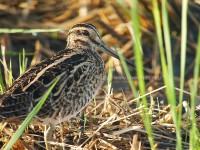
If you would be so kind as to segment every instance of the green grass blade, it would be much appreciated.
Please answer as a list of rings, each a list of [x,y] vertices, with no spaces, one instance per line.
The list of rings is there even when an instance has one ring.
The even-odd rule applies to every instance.
[[[9,56],[7,55],[13,56],[17,56],[21,55],[21,52],[17,52],[12,50],[11,50],[4,52],[0,51],[0,55],[4,55]],[[26,56],[33,56],[34,54],[34,52],[26,52]]]
[[[180,65],[181,63],[180,74],[180,93],[179,98],[180,110],[178,116],[178,121],[179,125],[178,126],[182,125],[181,124],[182,109],[183,95],[184,86],[185,78],[185,71],[186,55],[187,39],[187,18],[188,4],[188,0],[184,0],[183,2],[182,0],[182,16],[181,21],[182,19],[181,24],[181,57],[180,61],[181,59]]]
[[[199,131],[197,127],[195,115],[195,107],[196,99],[198,88],[198,79],[200,75],[199,71],[200,67],[200,28],[199,26],[198,40],[196,56],[195,60],[194,75],[194,79],[192,84],[191,85],[191,90],[190,90],[192,94],[191,95],[191,122],[190,137],[189,146],[190,144],[190,149],[194,149],[195,150],[200,148],[199,146],[200,144],[200,140],[199,142],[200,136]]]
[[[161,62],[162,69],[163,73],[163,77],[166,84],[167,83],[168,75],[167,67],[166,62],[164,51],[162,35],[161,25],[160,22],[161,22],[160,13],[158,8],[158,4],[157,0],[154,0],[152,1],[153,5],[153,12],[154,20],[156,28],[156,31],[158,43],[160,52]]]
[[[58,77],[55,81],[47,91],[42,98],[38,103],[33,109],[23,122],[15,133],[11,138],[5,147],[4,150],[10,150],[14,144],[22,134],[26,128],[30,123],[34,117],[39,111],[42,106],[48,97],[54,87],[59,80],[59,79]]]
[[[11,33],[9,34],[18,33],[37,33],[50,32],[54,32],[65,31],[62,29],[12,29],[4,28],[0,28],[0,33]]]
[[[12,68],[12,60],[10,58],[10,60],[9,73],[8,71],[9,74],[8,75],[9,79],[8,77],[9,81],[9,86],[11,86],[13,82]]]
[[[128,67],[122,54],[119,48],[117,48],[117,49],[121,63],[127,78],[127,80],[130,86],[132,92],[134,96],[134,97],[138,97],[139,96],[137,91],[133,83],[133,79],[129,71]]]
[[[5,86],[3,82],[2,72],[1,71],[1,67],[0,70],[0,91],[1,89],[0,94],[1,94],[5,92]]]
[[[20,71],[20,75],[22,75],[26,70],[27,63],[25,55],[25,50],[23,49],[22,55],[20,52],[19,57],[19,65]]]
[[[173,91],[173,95],[175,95],[174,91],[174,85],[173,70],[172,58],[171,47],[171,41],[170,34],[169,23],[167,8],[167,4],[166,0],[163,0],[162,3],[162,10],[163,26],[164,36],[165,46],[167,58],[168,68],[170,83],[170,88],[172,88],[173,89],[172,93]]]
[[[143,63],[142,58],[143,53],[141,43],[141,33],[139,17],[139,12],[138,7],[139,9],[138,0],[133,0],[133,6],[131,10],[131,18],[133,26],[133,38],[135,42],[134,45],[134,52],[135,56],[136,70],[138,79],[138,83],[141,95],[145,95],[146,93],[146,89],[144,79]],[[149,141],[152,149],[154,149],[154,142],[152,132],[151,122],[151,118],[148,112],[148,105],[146,97],[142,97],[142,102],[145,107],[144,106],[142,117],[146,131],[147,131]]]
[[[174,121],[177,126],[176,127],[177,144],[177,148],[180,149],[181,149],[181,120],[177,120],[176,109],[176,99],[174,83],[174,79],[173,66],[172,57],[171,42],[170,33],[168,17],[167,6],[167,2],[168,1],[164,0],[162,2],[162,10],[163,28],[164,33],[165,49],[167,58],[168,70],[168,77],[167,81],[168,81],[167,87],[168,93],[168,100],[171,106],[172,112],[173,110]]]
[[[156,0],[154,0],[152,1],[153,5],[153,9],[154,21],[155,21],[157,37],[159,46],[161,61],[162,71],[164,82],[166,86],[166,92],[168,101],[170,105],[170,109],[175,126],[179,128],[176,128],[176,136],[178,141],[177,144],[177,149],[181,149],[181,134],[180,127],[178,127],[179,123],[178,122],[176,110],[176,98],[175,93],[173,87],[174,87],[173,80],[173,70],[172,66],[170,66],[172,60],[168,57],[171,57],[171,52],[167,51],[166,50],[168,62],[169,63],[169,67],[167,69],[167,64],[166,62],[164,48],[163,46],[164,44],[162,36],[161,21],[160,13],[159,10],[158,5],[158,1]],[[171,45],[169,39],[169,34],[168,19],[166,5],[166,1],[162,1],[162,10],[164,30],[164,36],[166,44],[168,44],[167,47],[171,47]],[[169,69],[171,70],[168,70]]]

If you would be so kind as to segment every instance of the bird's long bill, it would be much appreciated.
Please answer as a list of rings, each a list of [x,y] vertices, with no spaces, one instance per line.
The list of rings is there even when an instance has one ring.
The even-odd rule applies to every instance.
[[[101,46],[103,50],[103,51],[116,58],[120,60],[119,56],[117,52],[111,49],[104,45],[101,45]],[[126,63],[132,66],[135,66],[134,62],[131,61],[126,58],[123,59],[127,62]]]

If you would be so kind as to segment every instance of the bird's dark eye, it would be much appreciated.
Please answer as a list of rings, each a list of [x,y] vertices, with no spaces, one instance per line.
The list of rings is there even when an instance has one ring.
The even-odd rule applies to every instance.
[[[88,36],[89,34],[90,33],[86,30],[83,30],[82,33],[84,36]]]

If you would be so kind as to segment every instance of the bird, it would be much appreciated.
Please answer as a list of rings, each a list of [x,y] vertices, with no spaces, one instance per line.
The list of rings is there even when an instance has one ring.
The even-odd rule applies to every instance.
[[[88,23],[77,23],[69,31],[67,35],[67,44],[65,49],[60,51],[51,57],[44,60],[34,66],[30,67],[25,73],[16,79],[13,83],[0,97],[0,122],[4,122],[6,121],[11,122],[15,120],[24,120],[31,111],[43,97],[45,93],[59,76],[59,80],[53,89],[45,102],[35,117],[33,122],[47,126],[44,137],[46,146],[47,149],[51,149],[51,145],[47,142],[51,139],[51,127],[52,127],[73,117],[74,117],[85,108],[96,95],[104,83],[106,76],[105,64],[102,58],[98,52],[100,50],[107,53],[115,58],[119,59],[119,56],[117,52],[111,49],[104,43],[95,26]],[[134,66],[134,62],[124,58],[128,64]]]

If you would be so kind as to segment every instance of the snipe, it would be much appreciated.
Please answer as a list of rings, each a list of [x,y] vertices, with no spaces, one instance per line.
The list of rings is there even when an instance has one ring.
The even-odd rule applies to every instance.
[[[67,45],[65,49],[59,52],[52,57],[43,61],[40,63],[32,67],[16,80],[10,88],[8,88],[6,92],[0,96],[0,120],[2,121],[23,120],[40,100],[46,91],[54,82],[59,75],[60,79],[56,85],[41,109],[35,117],[34,122],[40,123],[46,125],[54,126],[61,122],[62,122],[73,117],[83,109],[84,109],[89,102],[93,99],[103,84],[106,74],[104,62],[96,50],[101,50],[119,59],[118,54],[113,50],[108,48],[102,40],[97,30],[92,24],[80,23],[72,27],[68,33],[67,41]],[[128,64],[134,65],[129,60],[125,59]],[[44,140],[49,140],[51,137],[45,135],[46,139]],[[50,145],[46,143],[47,149],[50,149]]]

